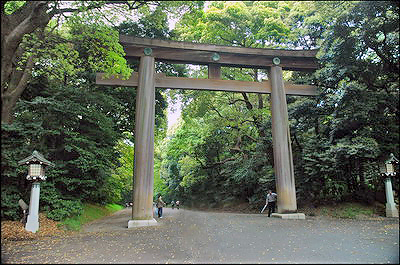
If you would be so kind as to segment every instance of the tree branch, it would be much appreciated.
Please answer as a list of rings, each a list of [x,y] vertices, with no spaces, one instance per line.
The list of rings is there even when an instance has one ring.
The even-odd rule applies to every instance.
[[[104,5],[108,5],[112,4],[113,5],[120,4],[125,5],[127,6],[129,10],[133,10],[138,9],[144,5],[148,3],[148,1],[133,1],[135,2],[131,3],[128,1],[102,1],[104,2],[92,3],[94,2],[89,2],[90,4],[84,8],[86,8],[85,12],[86,11],[103,7]],[[83,10],[76,8],[64,8],[60,9],[55,9],[49,13],[53,16],[57,14],[70,13],[79,12]]]
[[[215,107],[212,107],[211,110],[213,110],[217,112],[218,116],[219,116],[224,119],[230,121],[235,121],[235,119],[227,118],[223,116],[222,115]]]
[[[258,142],[256,141],[258,140],[249,135],[245,134],[242,136],[245,136],[254,141],[254,142]]]
[[[301,153],[302,153],[303,148],[302,147],[298,140],[296,133],[296,132],[294,129],[292,134],[296,143],[299,148]]]
[[[235,104],[237,102],[247,102],[245,100],[241,99],[237,99],[229,101],[229,103],[227,104],[231,105]]]
[[[211,165],[209,165],[202,168],[210,168],[226,163],[226,162],[236,160],[236,158],[235,157],[231,157],[226,159],[225,160],[214,163]]]
[[[258,100],[258,109],[263,109],[264,105],[263,107],[263,103],[262,94],[257,94]],[[254,81],[257,82],[258,82],[258,69],[253,69],[254,71]]]
[[[22,76],[19,81],[18,84],[14,90],[10,91],[10,94],[9,94],[12,98],[16,97],[15,98],[19,97],[24,90],[28,81],[31,76],[31,72],[34,63],[33,56],[34,55],[30,56],[26,63],[25,68],[23,72]]]
[[[200,159],[196,156],[194,156],[194,159],[198,162],[199,162],[202,168],[207,168],[205,166]]]
[[[244,92],[241,93],[244,99],[244,101],[246,104],[246,106],[248,110],[252,110],[253,108],[252,104],[250,103],[249,98],[248,98],[246,93]]]
[[[233,45],[237,45],[236,44],[233,40],[226,39],[221,36],[220,37],[221,39]]]
[[[26,34],[30,34],[38,28],[46,26],[51,18],[46,13],[47,7],[46,2],[42,1],[38,2],[32,1],[23,6],[26,8],[21,8],[8,17],[7,23],[4,27],[2,26],[2,43],[1,59],[2,67],[1,73],[2,93],[6,90],[5,85],[10,78],[11,72],[9,69],[12,68],[12,60],[17,49]],[[26,15],[21,17],[16,16],[17,14]]]

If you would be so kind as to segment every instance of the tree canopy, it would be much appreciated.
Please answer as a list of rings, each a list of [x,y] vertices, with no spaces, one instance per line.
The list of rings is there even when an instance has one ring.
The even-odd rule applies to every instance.
[[[319,49],[318,58],[321,67],[313,73],[284,72],[284,79],[299,84],[313,84],[318,86],[318,95],[313,97],[287,96],[290,131],[293,153],[298,204],[349,201],[373,202],[385,188],[378,166],[391,152],[399,158],[399,3],[392,1],[214,1],[205,5],[204,1],[76,1],[67,6],[61,1],[7,1],[1,3],[2,29],[2,197],[1,218],[18,219],[21,213],[17,203],[20,198],[29,199],[30,184],[25,178],[27,170],[16,163],[36,149],[57,166],[48,170],[48,178],[41,188],[41,208],[55,221],[79,213],[83,202],[126,203],[132,199],[133,154],[136,88],[95,86],[94,73],[101,72],[128,77],[132,71],[137,71],[138,61],[126,59],[117,34],[243,47],[293,49]],[[156,89],[155,196],[161,193],[166,201],[179,200],[188,205],[214,207],[244,202],[257,209],[264,203],[266,190],[275,188],[275,180],[269,95],[240,93],[193,91],[164,91]],[[207,78],[207,66],[194,67],[156,62],[156,71],[172,76]],[[268,78],[268,73],[261,69],[221,67],[221,78],[228,80],[260,81]],[[182,102],[182,115],[180,124],[168,133],[166,119],[167,97],[180,98]],[[398,192],[398,179],[394,178],[392,187]],[[176,19],[175,28],[170,29],[170,19]]]
[[[367,202],[373,201],[384,188],[379,172],[379,165],[391,152],[398,156],[399,119],[398,38],[398,4],[393,2],[323,2],[226,2],[218,1],[211,4],[207,10],[197,10],[184,16],[176,27],[178,39],[235,46],[301,49],[319,48],[320,69],[313,74],[290,72],[283,73],[286,79],[299,83],[316,84],[319,88],[319,95],[315,97],[302,97],[288,96],[288,110],[295,169],[297,197],[300,203],[321,203],[325,201],[357,200]],[[271,129],[268,96],[195,91],[181,93],[183,100],[183,122],[172,137],[165,142],[164,177],[174,190],[180,190],[180,194],[190,203],[208,205],[225,204],[229,201],[246,201],[259,208],[266,190],[275,188],[273,167]],[[222,79],[258,80],[259,76],[268,76],[261,70],[222,68]],[[206,76],[206,68],[201,66],[199,76]],[[179,168],[171,172],[170,167]],[[180,182],[180,189],[174,187]]]
[[[10,72],[1,72],[10,76],[2,80],[2,98],[11,98],[15,105],[2,121],[2,218],[16,219],[20,213],[17,202],[19,198],[29,201],[30,184],[25,180],[23,168],[17,166],[16,162],[30,154],[33,150],[37,150],[57,166],[48,172],[48,178],[42,190],[41,209],[45,209],[53,219],[61,219],[79,210],[80,203],[88,201],[99,203],[115,202],[123,204],[132,187],[128,188],[130,176],[120,169],[128,165],[122,164],[127,154],[124,150],[123,141],[134,142],[135,89],[131,87],[100,87],[95,85],[94,73],[101,71],[128,77],[137,66],[137,61],[127,62],[122,48],[118,41],[118,34],[128,27],[112,18],[112,13],[119,11],[119,16],[130,9],[136,10],[138,17],[147,17],[138,21],[131,21],[130,30],[127,34],[138,36],[144,31],[162,39],[168,32],[167,20],[158,21],[159,17],[153,13],[160,13],[160,9],[166,11],[192,5],[190,3],[132,2],[75,2],[65,8],[62,1],[22,2],[10,1],[2,4],[2,35],[2,45],[7,48],[7,41],[13,35],[12,24],[16,27],[22,18],[33,19],[28,15],[34,12],[51,13],[54,17],[47,17],[33,28],[21,32],[21,41],[15,44],[19,53],[14,55]],[[166,100],[158,90],[156,96],[156,138],[162,138],[165,133],[166,120],[165,116]],[[21,85],[18,94],[12,85],[14,81]],[[9,55],[2,48],[2,60]],[[26,73],[26,83],[21,76],[20,72]],[[31,67],[26,66],[26,60],[32,60]],[[56,16],[66,12],[71,13],[66,16]],[[73,204],[69,210],[66,203]],[[155,23],[145,23],[151,20]],[[8,104],[3,101],[3,107]],[[107,10],[110,4],[112,8]]]

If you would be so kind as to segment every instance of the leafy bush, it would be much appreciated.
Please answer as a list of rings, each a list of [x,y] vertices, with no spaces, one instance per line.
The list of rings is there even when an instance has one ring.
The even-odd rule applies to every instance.
[[[60,199],[56,201],[55,201],[52,206],[53,208],[49,211],[47,212],[47,216],[48,218],[56,221],[60,221],[65,219],[68,217],[72,216],[79,215],[82,213],[83,209],[82,205],[80,201],[64,200]]]
[[[22,211],[19,206],[18,202],[21,197],[21,196],[18,190],[14,187],[2,187],[1,190],[1,219],[13,220],[14,221],[20,219]]]
[[[47,217],[52,220],[59,221],[63,220],[71,216],[80,215],[83,209],[82,203],[78,200],[67,200],[62,198],[61,195],[51,182],[43,182],[42,185],[41,190],[40,203],[43,210],[47,212]]]

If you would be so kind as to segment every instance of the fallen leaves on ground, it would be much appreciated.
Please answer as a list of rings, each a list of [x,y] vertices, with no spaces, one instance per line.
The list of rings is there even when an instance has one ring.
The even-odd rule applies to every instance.
[[[372,205],[366,205],[359,203],[335,203],[323,205],[316,206],[305,205],[298,208],[298,212],[303,213],[307,216],[340,218],[340,211],[342,211],[348,207],[354,207],[359,210],[362,209],[369,209],[374,213],[371,215],[366,215],[359,211],[357,215],[350,219],[365,220],[373,220],[380,221],[385,220],[385,205],[378,202],[376,202]],[[222,206],[210,208],[210,207],[204,205],[192,208],[196,210],[211,212],[227,212],[232,213],[255,214],[255,213],[259,214],[262,207],[261,205],[258,210],[254,208],[248,203],[245,202],[241,203],[233,203]],[[268,213],[268,211],[264,211],[264,215]]]
[[[390,225],[386,225],[385,224],[384,229],[395,229],[399,230],[399,224],[388,224]]]
[[[16,241],[21,240],[25,240],[36,239],[48,236],[60,235],[70,233],[57,226],[60,223],[47,218],[44,213],[39,213],[39,230],[35,233],[25,230],[25,225],[18,221],[1,221],[1,241],[11,240]]]
[[[218,207],[212,208],[206,206],[200,207],[194,207],[194,209],[206,211],[211,212],[221,212],[240,213],[254,213],[258,211],[259,210],[255,209],[247,203],[238,203],[240,204],[236,204],[226,205],[222,207]]]

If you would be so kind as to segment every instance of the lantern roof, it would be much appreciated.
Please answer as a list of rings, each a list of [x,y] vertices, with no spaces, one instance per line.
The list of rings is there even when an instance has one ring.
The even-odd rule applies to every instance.
[[[390,153],[389,157],[385,162],[385,164],[398,164],[399,162],[399,160],[392,154],[394,153]]]
[[[44,164],[48,166],[54,166],[54,164],[44,158],[42,154],[41,155],[37,150],[33,151],[32,155],[31,155],[26,158],[19,161],[18,162],[19,165],[25,164],[28,163],[28,164],[32,162],[38,162]]]

